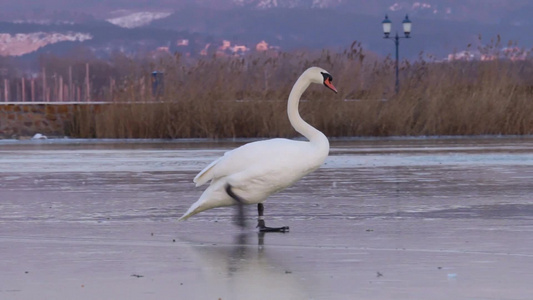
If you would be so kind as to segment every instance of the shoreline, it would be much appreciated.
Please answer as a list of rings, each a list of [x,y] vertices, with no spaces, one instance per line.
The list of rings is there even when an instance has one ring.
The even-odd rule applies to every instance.
[[[229,143],[246,143],[268,139],[272,139],[271,137],[257,138],[178,138],[170,139],[156,138],[152,139],[146,138],[82,138],[60,137],[55,136],[42,139],[34,139],[29,136],[25,136],[15,139],[0,139],[0,145],[11,144],[71,144],[79,144],[83,143],[87,144],[96,143],[100,144],[113,143],[136,143],[140,144],[147,143],[160,143],[164,144],[173,143]],[[533,135],[530,134],[526,135],[454,135],[432,136],[359,136],[332,137],[328,137],[329,142],[358,141],[383,141],[422,140],[475,140],[498,139],[533,139]],[[295,140],[306,140],[302,137],[296,137],[287,139]]]

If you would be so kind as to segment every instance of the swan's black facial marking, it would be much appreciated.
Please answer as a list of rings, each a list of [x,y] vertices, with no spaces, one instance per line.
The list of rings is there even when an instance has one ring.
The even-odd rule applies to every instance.
[[[332,76],[328,73],[322,72],[321,73],[324,79],[324,83],[327,80],[329,80],[331,83],[333,80]]]
[[[336,93],[337,93],[337,91],[335,87],[334,87],[332,83],[333,79],[331,75],[329,73],[321,72],[322,75],[324,79],[323,84],[328,88],[332,90]]]

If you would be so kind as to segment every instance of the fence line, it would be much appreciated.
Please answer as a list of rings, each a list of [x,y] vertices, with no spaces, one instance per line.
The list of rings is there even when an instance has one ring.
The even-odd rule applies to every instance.
[[[110,75],[107,85],[100,82],[98,86],[91,81],[90,64],[86,62],[83,80],[73,81],[72,67],[68,67],[68,79],[55,73],[50,74],[44,67],[38,76],[31,77],[27,76],[23,76],[19,78],[6,78],[5,73],[0,80],[0,102],[8,102],[12,103],[19,102],[89,102],[100,101],[111,102],[115,101],[119,91],[137,91],[131,95],[137,97],[130,102],[147,101],[155,101],[161,95],[163,90],[162,79],[153,79],[156,77],[142,76],[133,82],[129,81],[119,82]]]

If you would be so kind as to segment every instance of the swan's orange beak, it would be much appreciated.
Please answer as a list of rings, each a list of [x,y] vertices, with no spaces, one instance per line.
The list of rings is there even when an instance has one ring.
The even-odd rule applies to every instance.
[[[338,93],[336,88],[333,85],[329,78],[326,78],[324,81],[324,85],[336,93]]]

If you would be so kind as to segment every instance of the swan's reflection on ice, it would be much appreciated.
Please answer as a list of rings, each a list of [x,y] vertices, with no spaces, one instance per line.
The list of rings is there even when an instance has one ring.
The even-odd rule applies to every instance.
[[[298,277],[283,265],[283,261],[275,258],[285,255],[280,248],[265,246],[265,240],[269,238],[263,233],[258,233],[241,233],[235,236],[233,243],[223,244],[193,244],[190,248],[196,263],[201,270],[205,281],[205,287],[199,294],[206,299],[310,299]]]

